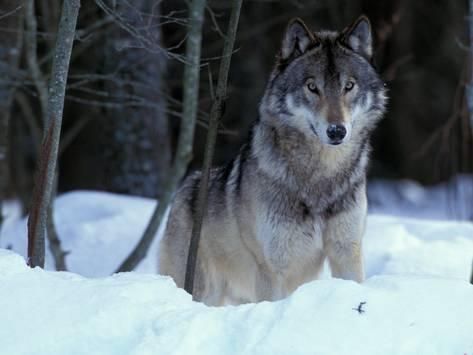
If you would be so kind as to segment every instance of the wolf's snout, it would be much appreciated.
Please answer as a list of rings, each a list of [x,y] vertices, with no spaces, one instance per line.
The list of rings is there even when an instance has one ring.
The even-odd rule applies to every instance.
[[[345,137],[347,133],[345,126],[336,124],[333,124],[329,125],[326,132],[329,139],[330,139],[330,143],[335,145],[340,144]]]

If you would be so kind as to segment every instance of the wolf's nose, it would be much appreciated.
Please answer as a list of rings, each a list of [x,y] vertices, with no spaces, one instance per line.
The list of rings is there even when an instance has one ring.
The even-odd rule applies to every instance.
[[[336,143],[340,143],[346,135],[347,131],[345,127],[343,125],[331,124],[327,129],[326,133],[329,138]]]

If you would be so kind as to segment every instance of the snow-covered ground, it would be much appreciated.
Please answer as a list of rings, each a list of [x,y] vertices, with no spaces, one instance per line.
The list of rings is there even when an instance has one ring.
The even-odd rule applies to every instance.
[[[55,217],[59,234],[66,250],[71,251],[66,260],[72,273],[48,271],[27,268],[23,257],[26,250],[26,220],[18,218],[14,204],[6,209],[7,218],[0,233],[0,248],[11,248],[12,251],[0,250],[0,354],[220,354],[473,354],[473,286],[468,283],[473,255],[473,224],[468,222],[419,220],[393,216],[369,215],[364,247],[367,280],[362,284],[330,278],[327,269],[322,280],[307,283],[285,300],[230,307],[212,308],[192,301],[189,295],[177,288],[170,279],[156,275],[157,240],[153,245],[150,254],[136,272],[109,276],[140,237],[155,204],[151,200],[96,192],[81,191],[63,194],[55,202]],[[47,269],[52,270],[52,259],[47,255]],[[364,301],[362,314],[355,309]]]
[[[142,198],[101,192],[81,191],[63,194],[56,199],[54,211],[56,227],[64,249],[70,252],[66,260],[69,270],[85,276],[94,277],[110,275],[126,257],[141,236],[156,204],[153,200]],[[27,239],[27,219],[18,220],[17,206],[11,205],[6,208],[6,220],[0,234],[0,247],[9,248],[26,257]],[[148,258],[138,267],[137,271],[156,273],[156,265],[157,243],[155,243]],[[55,265],[47,247],[46,264],[46,269],[53,270]]]
[[[408,180],[377,180],[371,181],[368,185],[368,199],[371,213],[396,215],[427,219],[460,220],[473,220],[473,175],[458,175],[447,182],[429,187],[423,186],[414,181]]]

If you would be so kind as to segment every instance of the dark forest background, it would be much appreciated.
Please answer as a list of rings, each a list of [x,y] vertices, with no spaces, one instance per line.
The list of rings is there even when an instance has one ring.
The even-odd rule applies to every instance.
[[[364,13],[372,22],[376,47],[376,64],[388,86],[390,99],[388,113],[373,137],[373,158],[369,178],[412,179],[424,184],[433,184],[447,180],[459,173],[471,173],[473,169],[472,127],[465,99],[465,85],[470,81],[471,61],[469,54],[468,5],[467,0],[441,1],[419,0],[245,0],[243,5],[229,80],[228,98],[217,142],[214,164],[220,164],[236,153],[258,111],[258,104],[279,47],[284,28],[291,18],[300,17],[314,29],[342,29]],[[104,1],[108,12],[91,0],[82,1],[70,66],[59,159],[58,191],[93,189],[159,198],[161,182],[168,172],[176,144],[181,112],[184,41],[186,37],[187,2],[179,0],[126,0]],[[53,0],[42,0],[35,3],[36,36],[32,39],[27,15],[21,1],[1,0],[0,5],[0,170],[2,198],[20,197],[26,210],[29,206],[43,124],[38,83],[47,81],[62,2]],[[201,166],[211,99],[209,77],[216,78],[223,40],[222,32],[228,21],[230,3],[222,0],[208,2],[203,33],[201,83],[198,119],[191,170]]]

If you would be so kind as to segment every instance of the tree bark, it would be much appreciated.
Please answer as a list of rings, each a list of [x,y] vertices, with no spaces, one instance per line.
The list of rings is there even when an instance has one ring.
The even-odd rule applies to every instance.
[[[207,208],[208,183],[215,147],[218,125],[223,113],[224,106],[227,94],[227,86],[228,76],[236,34],[238,26],[242,0],[234,0],[224,45],[222,58],[220,62],[219,74],[216,93],[212,105],[210,115],[206,146],[205,150],[202,175],[200,182],[196,212],[194,216],[193,225],[187,261],[186,270],[185,283],[184,288],[188,293],[193,294],[194,278],[203,219]]]
[[[61,242],[58,236],[55,225],[54,220],[54,201],[56,196],[57,190],[58,168],[56,168],[50,202],[48,206],[47,213],[47,222],[46,226],[50,252],[53,256],[55,264],[55,269],[58,271],[67,271],[67,267],[65,258],[68,252],[62,250]]]
[[[469,55],[470,67],[470,74],[469,81],[466,88],[467,97],[466,99],[468,107],[469,114],[470,120],[470,128],[473,128],[473,0],[469,0],[469,14],[468,18],[469,36],[469,41],[470,51]]]
[[[177,149],[171,172],[167,177],[163,186],[163,191],[161,198],[141,239],[135,248],[122,264],[118,267],[117,272],[131,271],[141,262],[146,255],[160,225],[172,196],[179,182],[184,175],[188,164],[191,159],[193,142],[198,106],[199,87],[201,52],[202,30],[206,0],[193,0],[190,5],[189,10],[189,26],[188,37],[186,41],[186,60],[183,81],[183,90],[184,92],[182,117]]]
[[[26,31],[25,42],[27,62],[28,68],[38,95],[41,112],[41,120],[44,133],[49,122],[48,101],[48,87],[47,80],[40,67],[37,55],[37,17],[35,13],[35,0],[28,0],[25,4],[25,23]],[[54,259],[56,270],[66,270],[65,257],[66,253],[61,248],[60,240],[55,226],[53,212],[54,199],[57,191],[57,179],[58,173],[56,171],[51,200],[48,207],[48,214],[46,226],[49,248]],[[39,146],[36,146],[36,152],[40,151]],[[33,126],[33,122],[29,125]]]
[[[75,31],[80,4],[80,0],[64,0],[58,31],[51,74],[47,107],[48,121],[44,131],[39,164],[33,195],[33,201],[28,222],[28,264],[32,267],[39,266],[44,268],[45,248],[45,234],[48,215],[48,207],[51,200],[55,175],[60,134],[63,113],[65,92],[70,59],[74,39]]]

